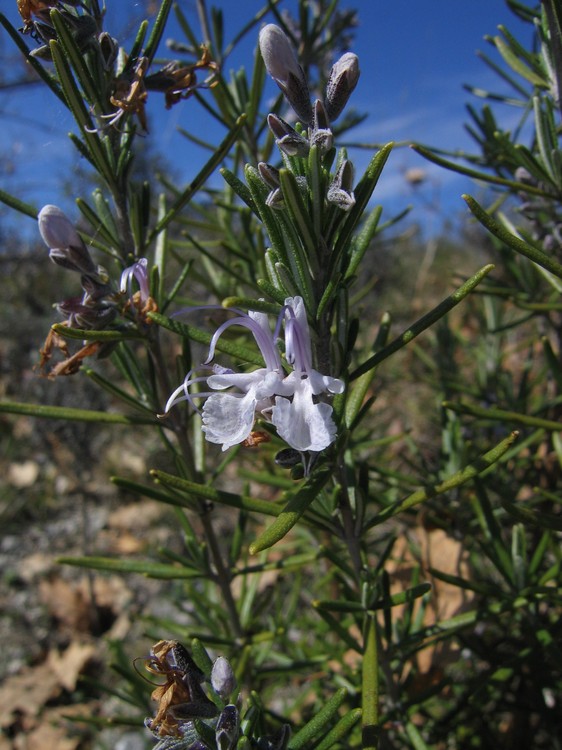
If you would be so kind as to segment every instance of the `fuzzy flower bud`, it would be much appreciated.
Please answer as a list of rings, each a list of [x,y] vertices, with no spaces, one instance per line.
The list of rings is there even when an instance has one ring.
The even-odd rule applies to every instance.
[[[309,152],[310,145],[307,139],[299,133],[290,125],[286,121],[274,114],[270,113],[267,119],[269,127],[275,138],[278,146],[286,155],[293,156],[306,157]]]
[[[343,55],[332,67],[326,88],[326,93],[324,102],[327,115],[330,121],[336,120],[343,110],[347,103],[351,94],[356,87],[360,74],[358,58],[355,54],[348,52]]]
[[[260,162],[258,165],[258,169],[260,176],[264,182],[269,188],[274,189],[278,188],[280,185],[279,170],[273,166],[264,162]]]
[[[317,146],[321,153],[325,153],[332,148],[333,142],[333,135],[324,105],[320,100],[316,100],[314,107],[313,125],[310,142],[313,145]]]
[[[216,727],[216,742],[219,750],[231,750],[236,746],[239,736],[239,713],[235,705],[229,704],[224,708],[219,717]]]
[[[273,24],[268,24],[259,33],[259,46],[267,71],[275,81],[299,118],[308,125],[312,120],[312,111],[308,86],[304,73],[298,61],[294,50],[289,40],[281,28]]]
[[[333,181],[329,187],[327,195],[327,199],[330,203],[334,203],[337,207],[345,211],[350,210],[355,204],[355,197],[353,191],[354,168],[352,163],[348,160],[344,160],[338,169]]]
[[[226,700],[236,688],[236,678],[229,661],[225,657],[219,656],[213,664],[211,675],[211,684],[213,688],[223,700]]]
[[[92,274],[96,273],[96,267],[88,251],[74,226],[61,209],[53,205],[46,205],[40,211],[38,217],[39,231],[45,243],[50,249],[49,256],[56,264],[73,271],[85,274]]]

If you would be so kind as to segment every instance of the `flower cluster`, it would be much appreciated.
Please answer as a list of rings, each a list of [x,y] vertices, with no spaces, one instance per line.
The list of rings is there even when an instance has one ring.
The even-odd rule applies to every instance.
[[[332,66],[323,99],[317,99],[312,106],[307,80],[289,40],[282,30],[274,24],[268,24],[261,31],[259,37],[260,50],[267,70],[279,87],[299,120],[308,126],[309,138],[305,138],[280,117],[271,113],[268,118],[268,123],[280,149],[289,155],[305,155],[309,145],[318,145],[323,152],[332,148],[333,138],[331,123],[339,117],[357,84],[360,74],[357,55],[347,52]]]
[[[238,373],[215,365],[210,376],[194,378],[190,371],[182,384],[172,393],[165,407],[165,413],[179,402],[193,400],[188,388],[196,382],[205,381],[209,391],[195,394],[205,400],[202,410],[203,430],[208,441],[218,444],[225,450],[250,438],[256,416],[265,419],[275,427],[279,436],[292,448],[300,452],[319,452],[328,447],[336,438],[336,426],[333,419],[331,405],[319,399],[326,394],[338,394],[343,392],[344,384],[341,380],[322,374],[312,367],[311,341],[304,303],[301,297],[286,298],[274,332],[271,332],[267,315],[257,312],[242,313],[221,325],[212,338],[207,364],[213,359],[217,342],[226,329],[234,325],[240,325],[250,330],[262,354],[265,366],[249,373]],[[283,323],[285,336],[285,360],[293,369],[286,375],[276,341]]]
[[[112,322],[117,313],[115,303],[105,270],[95,264],[76,229],[61,209],[53,205],[45,205],[38,215],[39,230],[43,240],[48,247],[51,260],[61,267],[80,273],[83,294],[58,303],[57,308],[67,320],[67,324],[71,327],[83,329],[102,329]]]
[[[306,157],[311,146],[317,146],[321,153],[329,151],[333,145],[333,134],[331,125],[341,114],[357,84],[360,73],[357,55],[347,52],[332,66],[322,101],[318,98],[312,106],[307,81],[290,41],[281,29],[273,24],[268,24],[260,31],[259,46],[266,68],[281,90],[297,117],[308,129],[305,135],[276,114],[270,113],[267,119],[269,127],[281,152],[288,157]],[[352,163],[344,158],[326,195],[327,201],[336,205],[346,212],[356,203],[352,189],[354,172]],[[280,208],[282,204],[278,178],[274,167],[263,163],[259,165],[260,176],[271,190],[268,200],[269,207]]]

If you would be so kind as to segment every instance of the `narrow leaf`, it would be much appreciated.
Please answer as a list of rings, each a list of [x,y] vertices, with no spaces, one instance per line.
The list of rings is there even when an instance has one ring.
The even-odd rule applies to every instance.
[[[203,185],[218,165],[227,155],[231,147],[236,141],[244,125],[246,119],[245,115],[241,115],[236,122],[234,126],[216,149],[215,153],[203,167],[193,180],[182,192],[163,218],[161,218],[152,231],[147,241],[147,245],[168,225],[189,202],[193,196]]]
[[[158,470],[152,470],[150,473],[153,478],[164,485],[172,488],[213,502],[248,511],[261,513],[266,515],[277,516],[281,513],[281,508],[270,501],[263,500],[215,489],[207,485],[201,485],[171,474]]]
[[[551,198],[551,194],[544,190],[534,186],[521,183],[494,175],[478,171],[440,157],[429,149],[419,144],[414,144],[410,147],[427,160],[432,162],[447,169],[473,178],[477,180],[508,187],[514,191],[520,191],[524,190],[528,193]]]
[[[332,698],[330,698],[316,716],[291,738],[287,746],[287,750],[299,750],[304,747],[332,721],[338,710],[347,698],[347,690],[341,687]]]
[[[514,432],[492,449],[458,472],[454,474],[444,481],[431,487],[418,490],[403,500],[388,507],[375,516],[369,524],[370,527],[377,525],[391,517],[405,510],[415,506],[431,498],[460,486],[482,473],[502,458],[518,437],[518,433]]]
[[[525,425],[531,427],[542,428],[554,432],[562,432],[562,423],[558,421],[550,420],[501,409],[480,407],[475,405],[445,401],[443,407],[460,414],[466,414],[477,417],[495,421],[508,422]]]
[[[352,710],[340,719],[336,725],[324,738],[319,744],[315,746],[315,750],[328,750],[334,745],[339,742],[343,742],[343,746],[348,744],[349,735],[352,729],[362,716],[362,708],[357,708]]]
[[[471,211],[480,222],[495,236],[512,249],[536,263],[558,277],[562,279],[562,265],[552,258],[537,248],[530,245],[509,232],[500,224],[496,221],[470,196],[464,195],[463,197]]]
[[[378,365],[389,356],[403,347],[432,325],[463,300],[485,277],[495,267],[491,264],[485,266],[435,308],[416,322],[388,345],[368,359],[351,374],[350,380],[354,380]]]
[[[61,407],[19,402],[0,402],[0,412],[5,413],[19,414],[33,417],[99,423],[133,425],[153,425],[158,424],[157,420],[135,415],[126,416],[122,414],[67,407]]]
[[[57,564],[63,564],[91,569],[113,571],[124,573],[138,573],[150,578],[165,579],[180,579],[201,577],[199,572],[180,567],[162,563],[154,563],[146,561],[126,560],[120,558],[92,557],[62,557],[57,559]]]
[[[377,750],[379,746],[380,727],[379,720],[379,706],[378,661],[377,624],[375,615],[371,615],[368,619],[365,638],[364,657],[362,665],[362,746],[363,750]]]
[[[209,345],[212,339],[212,335],[193,326],[185,324],[157,313],[149,313],[148,317],[159,325],[181,336],[203,344]],[[216,344],[216,349],[232,356],[242,361],[264,367],[263,359],[254,351],[242,346],[221,338]]]
[[[332,474],[331,467],[323,467],[311,477],[300,487],[282,510],[277,518],[258,538],[249,548],[251,554],[256,554],[272,546],[283,538],[293,527],[317,497]]]
[[[51,326],[51,330],[65,338],[83,340],[87,340],[105,342],[110,342],[123,341],[129,339],[140,339],[144,337],[137,329],[107,330],[75,329],[60,323],[56,323]]]

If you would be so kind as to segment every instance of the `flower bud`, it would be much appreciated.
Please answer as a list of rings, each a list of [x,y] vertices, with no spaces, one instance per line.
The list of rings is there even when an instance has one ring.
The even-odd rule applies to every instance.
[[[84,274],[91,274],[96,272],[96,267],[88,251],[74,226],[61,209],[53,205],[46,205],[40,211],[38,217],[39,231],[45,243],[50,249],[49,256],[55,263],[65,268]]]
[[[290,125],[286,121],[274,114],[270,113],[267,119],[269,127],[275,138],[278,146],[286,155],[304,157],[308,156],[310,146],[308,141],[304,136],[300,134]]]
[[[77,297],[72,297],[57,304],[57,309],[68,321],[70,327],[86,330],[101,330],[108,326],[116,318],[116,311],[114,307],[110,305],[94,305],[84,304],[83,298]]]
[[[338,170],[333,181],[329,187],[327,195],[327,200],[343,210],[348,212],[355,204],[355,197],[352,189],[353,185],[354,171],[353,164],[348,160],[343,160]]]
[[[336,120],[343,110],[347,103],[351,94],[356,87],[360,74],[358,58],[355,54],[348,52],[343,55],[333,66],[327,83],[324,103],[327,115],[330,121]]]
[[[312,121],[312,111],[308,86],[304,73],[298,61],[294,50],[289,40],[283,31],[274,24],[267,24],[259,33],[259,46],[267,71],[276,82],[297,115],[302,121],[308,124]]]
[[[232,668],[229,661],[224,657],[220,656],[216,660],[213,665],[211,673],[211,684],[214,689],[224,701],[229,697],[236,687],[236,679]]]
[[[324,105],[320,100],[316,100],[314,107],[313,126],[310,140],[311,144],[317,146],[321,153],[326,153],[333,146],[333,135]]]
[[[216,742],[219,750],[232,750],[237,744],[239,733],[239,713],[235,705],[229,704],[224,708],[219,717],[216,728]]]
[[[264,162],[260,162],[258,165],[258,169],[260,176],[263,181],[269,188],[274,189],[278,188],[280,184],[279,174],[279,170],[273,166]]]

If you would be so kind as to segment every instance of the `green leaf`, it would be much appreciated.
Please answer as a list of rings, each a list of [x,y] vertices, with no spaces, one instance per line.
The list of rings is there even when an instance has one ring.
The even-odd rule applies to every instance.
[[[363,648],[355,639],[351,631],[344,624],[343,626],[340,618],[335,618],[331,613],[326,610],[319,608],[317,611],[319,616],[328,624],[331,632],[337,635],[339,639],[351,649],[362,656],[363,652]],[[313,602],[311,606],[315,606]]]
[[[403,347],[432,325],[463,300],[485,277],[495,267],[491,264],[485,266],[454,292],[431,311],[421,318],[392,342],[367,360],[350,375],[350,380],[354,380],[378,365],[388,357]]]
[[[547,513],[542,510],[533,510],[526,507],[523,502],[513,503],[505,499],[500,498],[501,503],[508,513],[517,520],[528,525],[551,530],[562,531],[562,517],[557,514]]]
[[[344,419],[347,428],[351,429],[362,408],[367,393],[375,376],[376,368],[372,368],[359,377],[353,387],[346,388]],[[379,351],[385,346],[390,330],[390,317],[388,313],[384,313],[382,318],[374,348],[375,352]]]
[[[562,432],[562,423],[557,421],[545,419],[511,411],[493,408],[487,408],[461,403],[446,401],[441,405],[445,408],[460,414],[465,414],[489,420],[498,421],[502,423],[509,422],[516,424],[545,429],[554,432]]]
[[[159,11],[144,51],[144,56],[148,57],[149,61],[152,62],[163,34],[169,13],[173,3],[173,0],[163,0],[160,5]]]
[[[362,662],[362,746],[363,750],[377,750],[379,746],[380,727],[379,718],[379,690],[378,673],[379,669],[378,658],[377,627],[376,617],[372,615],[367,618],[363,664]]]
[[[157,409],[152,408],[141,402],[139,396],[134,396],[124,390],[116,385],[114,380],[110,380],[104,377],[93,369],[82,366],[82,370],[86,375],[90,379],[97,385],[105,390],[113,396],[132,408],[139,410],[144,413],[149,414],[153,417]]]
[[[219,170],[221,175],[234,191],[246,204],[259,219],[259,212],[249,189],[232,171],[224,167]]]
[[[58,41],[83,90],[85,97],[89,103],[97,108],[99,114],[104,113],[104,103],[100,97],[100,89],[92,77],[85,58],[84,53],[77,45],[75,38],[60,14],[55,8],[50,13],[50,17],[56,32]]]
[[[300,487],[281,511],[277,518],[258,538],[249,548],[250,554],[256,554],[272,546],[283,538],[293,527],[317,497],[333,473],[331,466],[326,466],[317,471],[307,480]]]
[[[21,35],[6,18],[3,13],[0,13],[0,22],[4,27],[12,39],[15,44],[20,50],[25,58],[27,63],[59,99],[66,106],[67,102],[56,78],[46,70],[42,64],[33,56],[23,40]]]
[[[509,66],[520,75],[533,85],[543,89],[548,89],[548,82],[545,78],[538,74],[519,58],[514,50],[512,45],[509,44],[497,35],[493,40],[496,47],[501,55]],[[507,36],[507,31],[501,27],[503,32]],[[507,40],[512,42],[512,37]]]
[[[338,710],[347,698],[347,690],[341,687],[326,703],[314,718],[310,721],[290,739],[286,750],[300,750],[313,740],[333,719],[337,714]]]
[[[315,257],[318,251],[318,240],[313,234],[311,230],[311,217],[307,206],[305,206],[296,177],[290,170],[283,168],[279,172],[279,178],[285,203],[296,226],[304,247],[305,253],[310,256]],[[303,259],[298,259],[301,264]]]
[[[113,171],[107,160],[107,150],[102,146],[98,132],[94,129],[89,113],[84,104],[81,93],[76,85],[71,69],[58,43],[54,39],[50,44],[52,56],[68,106],[81,130],[88,153],[92,163],[111,189],[115,187],[115,183]]]
[[[38,211],[36,207],[30,204],[24,202],[16,198],[3,190],[0,190],[0,201],[11,208],[37,221]]]
[[[158,470],[151,470],[150,474],[155,480],[163,485],[200,498],[231,507],[272,516],[278,516],[283,510],[272,502],[215,489],[207,485],[198,484],[174,475]]]
[[[76,199],[76,203],[81,213],[92,227],[96,235],[96,239],[100,239],[111,248],[119,247],[119,242],[116,228],[112,217],[102,196],[100,191],[95,191],[99,197],[96,201],[96,207],[97,211],[90,206],[81,198]],[[104,211],[103,218],[100,214],[99,210],[102,205]]]
[[[333,729],[328,733],[320,743],[315,746],[315,750],[327,750],[337,743],[342,742],[346,745],[351,731],[360,719],[362,715],[362,708],[357,708],[350,711],[340,719]]]
[[[356,203],[349,211],[337,238],[333,253],[336,258],[339,258],[341,254],[347,247],[359,222],[362,218],[368,203],[392,149],[394,144],[391,142],[383,147],[372,159],[363,176],[357,185],[354,191]]]
[[[403,500],[389,506],[376,515],[367,526],[371,527],[377,525],[390,518],[429,499],[462,485],[485,471],[501,459],[518,437],[518,433],[514,432],[492,449],[441,483],[416,491]]]
[[[410,147],[423,157],[432,162],[447,169],[473,178],[477,180],[508,187],[515,192],[524,190],[528,193],[550,198],[553,196],[548,191],[534,186],[521,183],[514,180],[499,177],[495,175],[482,172],[466,167],[438,156],[429,149],[419,144],[414,144]]]
[[[431,583],[422,583],[411,588],[385,598],[379,599],[369,606],[369,611],[373,610],[388,609],[388,608],[412,602],[428,593],[432,588]]]
[[[215,169],[226,156],[230,150],[231,146],[235,143],[245,123],[246,117],[242,114],[237,120],[233,127],[217,147],[215,152],[187,187],[181,193],[167,212],[157,223],[147,240],[148,245],[170,223],[189,202],[196,193],[204,184]]]
[[[97,423],[131,425],[158,425],[156,418],[141,417],[136,415],[127,416],[122,414],[67,407],[61,407],[19,402],[8,402],[0,402],[0,412],[5,413],[19,414],[33,417]]]
[[[126,560],[119,558],[113,558],[90,556],[83,557],[61,557],[57,559],[57,564],[63,564],[91,569],[111,571],[123,573],[138,573],[150,578],[173,580],[177,579],[196,578],[201,576],[200,572],[177,566],[161,563],[154,563],[146,561]]]
[[[280,306],[274,303],[267,302],[264,300],[255,300],[251,298],[243,297],[227,297],[222,302],[223,307],[228,309],[233,308],[241,308],[253,311],[263,312],[270,315],[278,316],[281,310]]]
[[[413,750],[430,750],[430,749],[423,739],[419,731],[415,725],[411,721],[407,721],[405,726],[406,732],[410,741],[412,745]]]
[[[56,323],[51,326],[51,330],[65,338],[83,340],[87,340],[105,342],[116,342],[131,339],[140,339],[145,337],[136,329],[108,330],[74,329],[60,323]]]
[[[159,325],[181,336],[203,344],[209,345],[212,339],[212,335],[193,326],[185,324],[157,313],[151,312],[147,316]],[[221,338],[216,343],[216,350],[230,355],[242,361],[263,367],[264,363],[263,358],[254,351],[242,346]]]
[[[509,232],[500,224],[493,219],[471,196],[463,195],[464,199],[475,216],[491,233],[512,249],[528,258],[561,279],[562,279],[562,265],[539,249],[528,244]]]
[[[348,279],[354,275],[378,229],[379,223],[382,213],[382,206],[376,206],[369,215],[360,233],[353,241],[348,264],[345,270],[345,278]]]

